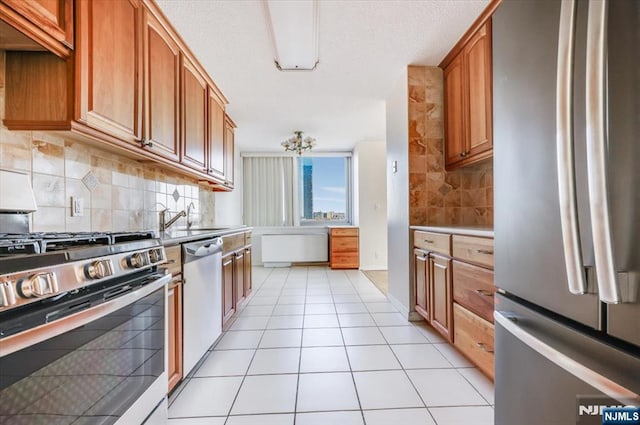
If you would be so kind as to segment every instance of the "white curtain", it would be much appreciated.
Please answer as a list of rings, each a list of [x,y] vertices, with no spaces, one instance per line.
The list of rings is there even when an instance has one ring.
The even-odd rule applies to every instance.
[[[243,166],[244,178],[243,182],[244,204],[244,213],[245,223],[250,226],[292,226],[294,213],[293,205],[294,191],[293,176],[294,166],[292,157],[243,157]]]

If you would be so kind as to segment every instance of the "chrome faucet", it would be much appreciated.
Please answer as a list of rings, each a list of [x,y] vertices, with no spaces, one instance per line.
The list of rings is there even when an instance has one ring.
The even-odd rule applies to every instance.
[[[189,202],[191,203],[187,206],[186,214],[187,222],[187,229],[191,228],[192,224],[193,226],[193,221],[191,217],[191,213],[192,209],[196,209],[195,205],[193,202]]]
[[[179,218],[187,216],[186,210],[182,210],[166,222],[166,215],[170,209],[166,208],[159,212],[159,228],[161,232],[165,231],[179,219]]]

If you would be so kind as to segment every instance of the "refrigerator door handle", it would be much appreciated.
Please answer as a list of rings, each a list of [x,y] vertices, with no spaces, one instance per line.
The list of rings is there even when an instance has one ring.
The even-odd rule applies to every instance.
[[[558,189],[563,246],[566,262],[567,278],[569,291],[573,294],[584,294],[588,292],[582,257],[579,232],[574,165],[574,143],[572,122],[573,112],[573,58],[575,26],[575,0],[563,0],[561,6],[558,45],[556,93],[556,141],[557,157]]]
[[[586,141],[588,187],[597,282],[600,300],[613,305],[623,301],[614,266],[610,216],[607,195],[608,191],[607,174],[607,140],[606,136],[605,107],[606,98],[605,87],[607,0],[589,2],[587,29],[586,55]]]
[[[627,405],[640,405],[640,395],[639,395],[580,363],[547,344],[530,333],[517,324],[518,320],[517,316],[505,312],[495,311],[494,316],[495,322],[499,324],[510,333],[536,352],[574,376],[603,393],[609,397]]]

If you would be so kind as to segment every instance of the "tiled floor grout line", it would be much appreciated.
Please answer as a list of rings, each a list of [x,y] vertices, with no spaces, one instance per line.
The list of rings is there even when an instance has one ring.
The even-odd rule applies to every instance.
[[[306,271],[305,284],[305,303],[303,309],[302,329],[301,334],[301,338],[299,350],[298,369],[295,399],[294,408],[293,425],[297,424],[296,423],[296,416],[299,391],[300,381],[300,375],[302,356],[302,339],[304,335],[304,320],[306,308],[306,298],[308,290],[308,277],[309,272],[307,267]]]

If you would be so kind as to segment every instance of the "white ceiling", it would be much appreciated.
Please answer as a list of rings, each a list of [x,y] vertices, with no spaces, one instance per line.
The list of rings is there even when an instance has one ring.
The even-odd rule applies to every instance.
[[[229,100],[227,111],[237,124],[236,142],[241,151],[279,151],[281,141],[291,136],[294,130],[300,130],[317,139],[317,151],[350,150],[360,141],[385,140],[385,99],[407,65],[437,65],[487,4],[489,0],[405,0],[395,1],[367,0],[319,1],[319,64],[315,72],[278,72],[273,62],[273,50],[263,12],[262,1],[255,0],[155,0]]]

